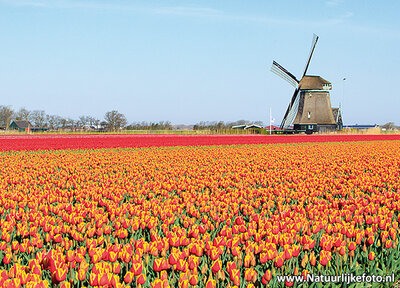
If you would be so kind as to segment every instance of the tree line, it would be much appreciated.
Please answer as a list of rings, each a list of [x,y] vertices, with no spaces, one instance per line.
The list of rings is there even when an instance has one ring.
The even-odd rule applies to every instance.
[[[93,116],[82,115],[77,119],[48,114],[43,110],[29,110],[23,107],[18,110],[13,110],[11,106],[0,105],[0,125],[2,129],[8,130],[10,125],[13,120],[20,120],[29,121],[33,127],[42,127],[47,128],[50,130],[66,130],[66,129],[74,131],[83,129],[90,130],[96,130],[115,131],[123,129],[130,130],[172,130],[172,125],[170,121],[150,122],[134,122],[128,125],[127,119],[125,115],[115,110],[110,111],[105,113],[103,121]]]
[[[103,121],[95,117],[84,115],[81,116],[77,119],[68,118],[57,115],[46,114],[44,110],[36,110],[30,111],[25,108],[21,108],[15,112],[10,106],[1,105],[0,108],[0,126],[4,129],[8,130],[10,125],[13,120],[20,120],[29,121],[33,127],[47,128],[51,130],[67,129],[72,130],[88,129],[99,130],[106,130],[115,131],[126,127],[127,121],[125,115],[115,110],[110,111],[105,113]]]
[[[121,129],[132,130],[172,130],[173,127],[170,121],[148,122],[144,121],[140,122],[135,122],[128,124],[126,116],[116,110],[105,112],[104,119],[101,120],[95,117],[86,115],[82,115],[78,119],[74,119],[57,115],[48,114],[43,110],[29,110],[23,107],[18,110],[13,110],[11,106],[0,105],[0,128],[8,130],[10,125],[13,120],[22,120],[29,121],[32,126],[35,127],[46,128],[50,130],[68,130],[75,131],[84,129],[86,130],[116,131]],[[202,121],[193,125],[193,130],[222,130],[231,129],[232,126],[248,124],[251,121],[243,120],[239,120],[234,122],[214,121]],[[262,121],[253,121],[252,123],[263,126]]]

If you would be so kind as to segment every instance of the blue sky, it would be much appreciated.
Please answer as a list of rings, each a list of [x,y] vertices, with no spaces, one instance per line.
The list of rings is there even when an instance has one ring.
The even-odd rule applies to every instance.
[[[400,65],[400,1],[354,1],[338,0],[316,1],[153,1],[20,0],[0,0],[0,105],[11,105],[15,109],[25,107],[30,110],[44,110],[48,113],[76,118],[82,115],[90,115],[102,119],[106,111],[115,109],[125,114],[129,122],[170,120],[173,124],[216,120],[231,121],[242,119],[267,121],[270,107],[278,125],[289,102],[293,88],[269,70],[273,60],[277,61],[292,73],[299,77],[304,67],[314,32],[320,37],[307,74],[320,76],[332,82],[331,101],[333,106],[342,105],[344,122],[348,124],[383,124],[390,121],[400,124],[400,94],[397,89]]]

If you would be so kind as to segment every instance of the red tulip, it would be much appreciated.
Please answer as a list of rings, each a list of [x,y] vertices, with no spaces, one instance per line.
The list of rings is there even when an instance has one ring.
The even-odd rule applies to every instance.
[[[171,253],[168,259],[170,265],[176,265],[178,263],[179,259],[179,254],[175,252],[176,253]]]
[[[86,278],[86,271],[83,269],[79,269],[78,272],[78,277],[79,281],[84,281]]]
[[[212,279],[209,279],[206,283],[205,288],[215,288],[216,286],[216,280]]]
[[[134,274],[132,272],[128,271],[125,276],[124,278],[124,282],[127,284],[130,284],[133,280]]]
[[[3,262],[4,264],[8,264],[10,263],[12,258],[12,254],[7,254],[9,253],[5,254],[4,259],[3,257]]]
[[[134,273],[135,276],[137,276],[141,274],[143,269],[142,263],[133,263],[133,264],[130,271]]]
[[[189,279],[189,283],[194,286],[198,284],[198,275],[191,275]]]
[[[222,266],[222,264],[221,260],[217,259],[219,260],[215,260],[212,265],[211,268],[213,273],[216,273],[221,270]]]
[[[272,277],[271,271],[269,270],[267,270],[264,274],[262,278],[262,282],[264,285],[268,284]]]
[[[354,251],[356,248],[356,243],[354,242],[350,242],[348,245],[349,252],[350,251]]]
[[[155,280],[152,284],[151,282],[151,287],[154,288],[164,288],[163,281],[159,279],[155,279]]]
[[[368,256],[369,260],[372,261],[375,259],[375,253],[372,251],[371,251]]]
[[[67,253],[67,261],[69,262],[73,262],[75,259],[75,252],[72,250],[68,250]]]
[[[230,280],[234,282],[232,283],[237,286],[241,285],[240,284],[240,271],[237,269],[232,269],[230,275]]]
[[[58,266],[55,272],[55,277],[58,282],[61,282],[65,280],[68,272],[68,269],[66,265],[65,264],[61,264],[63,265]]]
[[[284,254],[280,254],[275,260],[275,266],[279,268],[283,266],[285,258],[284,259]]]
[[[144,284],[146,281],[146,276],[142,274],[140,274],[137,278],[136,282],[138,283],[136,284]]]

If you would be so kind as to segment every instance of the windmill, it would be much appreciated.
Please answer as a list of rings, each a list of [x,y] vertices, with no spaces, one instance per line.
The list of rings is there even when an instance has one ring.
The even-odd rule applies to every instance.
[[[306,131],[306,133],[310,133],[319,131],[334,130],[342,127],[341,109],[331,107],[329,91],[332,87],[331,83],[319,76],[311,76],[306,74],[319,37],[314,34],[310,51],[303,74],[299,80],[292,74],[275,61],[272,63],[271,71],[281,77],[294,87],[295,89],[283,118],[280,128],[285,129],[292,125],[294,130]]]

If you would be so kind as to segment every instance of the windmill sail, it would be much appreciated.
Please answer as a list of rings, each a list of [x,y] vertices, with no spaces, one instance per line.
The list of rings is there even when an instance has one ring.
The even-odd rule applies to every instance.
[[[293,74],[292,74],[275,61],[273,61],[273,63],[271,67],[271,71],[285,80],[294,87],[297,88],[297,86],[299,82]]]
[[[299,93],[299,89],[297,88],[294,92],[294,93],[285,114],[281,124],[280,127],[281,129],[285,129],[289,127],[293,122],[298,110],[300,96]]]
[[[319,38],[316,34],[313,34],[313,38],[311,47],[309,55],[308,60],[306,63],[306,65],[304,71],[302,75],[302,79],[305,76],[307,71],[313,54],[315,49],[316,44]]]

